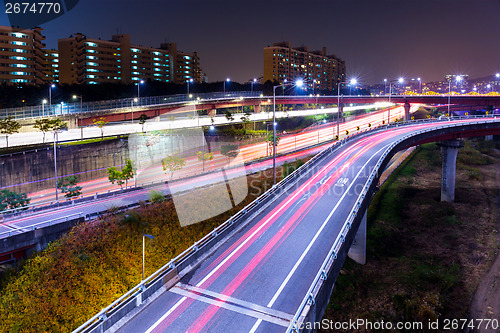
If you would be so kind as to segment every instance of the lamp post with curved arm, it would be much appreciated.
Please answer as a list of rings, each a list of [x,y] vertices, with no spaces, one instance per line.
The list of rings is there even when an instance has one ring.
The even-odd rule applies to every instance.
[[[450,116],[450,112],[451,94],[451,79],[450,77],[449,84],[449,91],[448,102],[447,115],[448,117]],[[455,77],[455,81],[458,82],[460,82],[462,80],[462,76],[458,75]]]
[[[392,87],[392,83],[394,82],[403,83],[405,78],[401,77],[399,79],[395,80],[390,80],[389,83],[389,88],[390,86],[389,93],[389,104],[391,103]],[[391,105],[389,105],[388,110],[388,115],[387,124],[391,123],[390,122],[390,113]]]
[[[339,140],[340,136],[339,128],[340,120],[340,112],[341,114],[340,107],[340,87],[344,84],[348,83],[349,85],[353,84],[353,85],[357,83],[357,80],[353,78],[349,81],[345,81],[341,82],[338,83],[338,95],[337,112],[337,137]]]

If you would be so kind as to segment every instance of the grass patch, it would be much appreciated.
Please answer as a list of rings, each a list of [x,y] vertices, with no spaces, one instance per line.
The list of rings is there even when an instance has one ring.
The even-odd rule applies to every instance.
[[[491,193],[491,179],[495,180],[495,170],[490,164],[495,160],[484,154],[489,152],[472,140],[459,150],[457,169],[457,199],[455,203],[440,202],[441,162],[440,147],[434,143],[420,146],[406,162],[392,174],[374,197],[368,210],[367,251],[367,265],[361,266],[347,259],[336,283],[329,306],[323,318],[339,322],[363,318],[375,321],[426,321],[446,318],[462,318],[466,316],[472,295],[478,282],[478,271],[489,269],[484,255],[494,258],[493,248],[497,249],[496,234],[484,231],[496,229],[496,212],[495,193]]]

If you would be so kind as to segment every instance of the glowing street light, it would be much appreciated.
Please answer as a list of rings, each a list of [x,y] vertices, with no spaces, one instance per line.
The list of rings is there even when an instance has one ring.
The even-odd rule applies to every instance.
[[[223,89],[224,95],[225,97],[226,89],[226,82],[228,82],[229,84],[230,80],[228,77],[224,82],[223,80]]]
[[[274,123],[273,130],[273,187],[276,183],[276,115],[275,117],[276,109],[276,103],[275,98],[276,100],[276,94],[275,92],[277,87],[283,87],[283,91],[285,90],[285,86],[289,85],[293,85],[297,87],[302,87],[304,83],[305,82],[301,79],[297,79],[294,83],[286,83],[286,78],[284,82],[284,83],[279,85],[273,86],[273,125]]]
[[[448,107],[447,116],[450,116],[450,111],[451,93],[451,77],[449,80],[449,90],[448,103]],[[455,78],[455,80],[457,83],[463,80],[462,76],[458,75]]]
[[[354,78],[349,81],[345,81],[341,82],[338,83],[338,95],[337,93],[338,98],[337,109],[337,138],[340,139],[340,134],[339,130],[340,122],[340,89],[342,84],[346,84],[346,83],[350,85],[353,84],[353,85],[357,83],[357,79]]]
[[[190,89],[189,91],[190,86],[189,88],[190,83],[193,83],[193,79],[192,78],[186,81],[187,83],[187,93],[188,97],[190,94]]]
[[[136,102],[138,102],[138,98],[134,98],[133,100],[132,98],[131,105],[132,118],[131,123],[135,122],[134,121],[134,102],[138,103]]]
[[[49,87],[49,113],[50,115],[51,107],[51,94],[52,88],[55,88],[55,84],[51,84]]]
[[[42,116],[45,116],[44,111],[44,106],[47,102],[46,98],[45,100],[44,98],[42,101]]]
[[[394,82],[398,82],[400,84],[404,82],[404,78],[402,77],[398,78],[400,79],[394,80],[390,80],[389,83],[390,88],[389,91],[389,104],[391,103],[392,87],[392,83]],[[390,122],[390,111],[391,105],[389,105],[388,110],[388,115],[387,124],[391,123]]]
[[[137,84],[137,97],[139,100],[140,96],[140,85],[143,84],[144,84],[144,80],[140,80]]]
[[[251,92],[253,92],[253,86],[257,81],[257,80],[255,77],[251,83]]]
[[[83,127],[82,123],[81,116],[83,112],[82,101],[82,95],[73,95],[73,99],[75,99],[79,98],[80,100],[80,118],[79,116],[80,121],[81,135],[81,139],[83,139]]]

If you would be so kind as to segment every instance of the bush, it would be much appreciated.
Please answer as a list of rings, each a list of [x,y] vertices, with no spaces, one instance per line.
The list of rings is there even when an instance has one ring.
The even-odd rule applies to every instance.
[[[148,192],[149,199],[151,203],[157,203],[162,202],[166,199],[165,198],[162,192],[156,190],[152,190]]]

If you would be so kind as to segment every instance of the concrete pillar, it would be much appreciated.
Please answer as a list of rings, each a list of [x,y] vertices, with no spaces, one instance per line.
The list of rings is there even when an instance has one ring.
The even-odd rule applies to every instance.
[[[458,149],[462,146],[460,140],[449,140],[438,143],[441,148],[442,158],[442,170],[441,193],[441,201],[453,202],[455,198],[455,186],[456,164],[456,160]]]
[[[348,252],[348,256],[352,259],[358,263],[363,265],[366,264],[366,241],[367,219],[367,215],[366,210],[359,226],[355,237]]]
[[[212,117],[216,115],[216,109],[209,109],[208,111],[208,115]]]
[[[410,115],[410,103],[407,101],[405,101],[404,106],[405,115],[404,120],[407,121],[411,120]]]
[[[260,113],[261,111],[261,105],[259,104],[255,105],[254,106],[254,112],[256,113]]]

